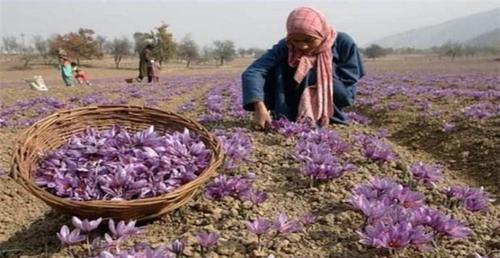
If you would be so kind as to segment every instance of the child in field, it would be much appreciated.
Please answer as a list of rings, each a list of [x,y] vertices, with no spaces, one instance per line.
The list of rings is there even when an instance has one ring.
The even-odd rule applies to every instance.
[[[79,82],[77,83],[82,84],[84,83],[89,86],[91,86],[92,85],[88,79],[84,71],[79,68],[75,62],[72,62],[71,65],[72,68],[75,73],[75,79]]]
[[[64,84],[68,87],[72,87],[74,86],[72,69],[71,65],[67,56],[65,55],[59,55],[59,59],[60,65],[61,74]]]
[[[160,66],[159,62],[154,61],[156,60],[151,60],[152,62],[152,82],[155,83],[159,83],[159,78]]]
[[[271,114],[275,119],[283,117],[292,121],[307,122],[317,126],[325,126],[331,123],[346,123],[346,115],[342,112],[342,108],[353,104],[356,91],[356,83],[365,74],[359,50],[351,37],[347,33],[337,32],[328,24],[325,18],[318,10],[308,7],[298,7],[289,14],[286,24],[287,35],[262,56],[256,60],[242,73],[243,108],[254,113],[254,123],[257,128],[264,128],[272,122]]]

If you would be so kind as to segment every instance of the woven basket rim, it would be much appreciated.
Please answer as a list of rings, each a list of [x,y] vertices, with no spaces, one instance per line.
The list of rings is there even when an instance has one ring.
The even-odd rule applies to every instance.
[[[81,208],[102,206],[108,208],[126,208],[132,206],[145,206],[154,203],[159,203],[167,201],[169,199],[175,199],[186,194],[186,189],[197,188],[206,181],[214,174],[216,169],[221,165],[223,158],[223,150],[217,138],[198,122],[175,113],[155,108],[135,105],[90,105],[92,106],[81,107],[70,109],[60,110],[36,122],[18,135],[14,144],[14,151],[11,160],[11,168],[10,175],[15,181],[19,183],[31,193],[46,202],[46,198],[59,203],[64,203]],[[167,115],[172,116],[192,124],[195,129],[187,128],[192,132],[199,136],[204,133],[208,140],[214,143],[214,149],[209,145],[205,144],[211,151],[210,163],[200,173],[194,180],[182,185],[171,192],[152,197],[127,200],[74,200],[60,197],[49,192],[35,184],[31,179],[31,171],[28,171],[28,177],[20,171],[19,163],[17,155],[21,148],[23,143],[27,141],[30,136],[30,132],[36,132],[37,129],[49,121],[55,119],[54,123],[63,118],[75,112],[94,111],[104,111],[119,108],[117,109],[130,110],[145,112],[158,112]]]

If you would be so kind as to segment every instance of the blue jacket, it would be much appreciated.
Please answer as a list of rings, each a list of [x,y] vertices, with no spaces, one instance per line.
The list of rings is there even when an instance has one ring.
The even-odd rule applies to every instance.
[[[292,121],[296,119],[300,97],[306,85],[312,85],[316,84],[316,69],[311,69],[304,79],[298,86],[293,77],[296,69],[288,65],[288,48],[286,44],[286,40],[282,39],[262,56],[253,62],[242,74],[243,106],[245,110],[254,111],[253,103],[263,100],[267,108],[271,111],[274,118],[284,117]],[[355,43],[349,35],[340,31],[332,47],[334,74],[333,72],[334,96],[334,112],[331,122],[344,123],[348,120],[345,115],[341,110],[345,107],[353,104],[356,92],[356,84],[361,77],[365,74],[362,61],[361,56]]]

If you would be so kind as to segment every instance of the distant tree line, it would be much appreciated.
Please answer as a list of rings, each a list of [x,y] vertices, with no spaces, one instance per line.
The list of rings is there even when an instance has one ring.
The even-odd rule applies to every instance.
[[[452,61],[459,57],[469,57],[491,55],[500,55],[500,43],[496,45],[490,46],[473,46],[450,41],[440,46],[436,46],[431,48],[423,49],[413,48],[409,47],[401,48],[383,48],[382,46],[375,44],[371,44],[370,46],[361,49],[362,54],[366,57],[370,59],[374,59],[378,58],[383,57],[390,54],[398,54],[402,55],[415,54],[430,54],[437,55],[440,57],[449,57]]]
[[[221,66],[231,61],[236,57],[260,57],[265,51],[257,48],[242,48],[236,49],[234,42],[230,40],[217,40],[206,46],[200,47],[192,38],[191,33],[176,42],[167,24],[162,24],[149,32],[137,32],[133,34],[133,41],[124,36],[108,39],[104,36],[95,34],[93,29],[81,28],[77,31],[64,34],[55,34],[47,38],[37,35],[32,37],[27,45],[23,34],[21,34],[21,42],[16,36],[2,36],[2,44],[1,53],[21,55],[24,68],[28,68],[35,58],[42,58],[47,65],[53,63],[60,49],[64,49],[72,59],[78,63],[82,60],[100,59],[105,55],[112,55],[115,65],[118,70],[123,59],[138,55],[148,43],[154,44],[153,56],[160,64],[174,59],[185,63],[188,68],[194,63],[199,64],[212,62]]]

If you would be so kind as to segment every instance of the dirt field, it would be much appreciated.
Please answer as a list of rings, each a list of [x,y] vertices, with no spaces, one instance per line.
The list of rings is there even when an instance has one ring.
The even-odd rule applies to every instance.
[[[365,160],[357,147],[345,157],[358,168],[356,172],[346,174],[342,178],[310,188],[299,172],[299,164],[289,156],[295,145],[294,140],[284,136],[250,130],[249,119],[241,120],[226,118],[219,124],[206,124],[211,130],[216,128],[232,131],[239,127],[246,128],[252,143],[252,162],[241,166],[235,173],[255,172],[256,178],[255,187],[268,193],[268,200],[258,207],[252,208],[245,202],[230,198],[219,201],[209,201],[200,194],[177,212],[162,217],[148,224],[146,233],[139,239],[155,246],[180,237],[186,245],[185,257],[200,257],[194,233],[202,229],[217,232],[221,235],[218,246],[208,257],[292,257],[394,257],[381,250],[362,245],[356,232],[363,224],[363,217],[345,202],[350,198],[352,188],[374,176],[386,177],[399,181],[407,166],[418,161],[441,164],[444,177],[433,190],[418,184],[414,190],[425,194],[425,204],[466,223],[473,232],[467,240],[459,240],[442,237],[431,251],[424,253],[411,249],[400,253],[400,257],[479,257],[475,254],[500,258],[500,118],[499,114],[500,64],[492,59],[459,59],[453,62],[435,57],[389,57],[384,59],[365,61],[367,75],[360,84],[356,106],[350,109],[371,119],[367,124],[354,123],[348,126],[330,125],[345,141],[355,144],[352,138],[356,133],[375,134],[382,129],[387,130],[385,140],[399,157],[396,161],[381,165]],[[124,84],[124,78],[136,77],[135,60],[125,60],[124,69],[116,70],[110,60],[84,62],[84,67],[95,86],[64,87],[55,68],[36,65],[32,70],[12,70],[16,60],[2,56],[0,62],[0,109],[16,108],[10,116],[12,124],[0,125],[0,168],[7,174],[0,177],[0,257],[70,257],[68,249],[61,247],[56,235],[62,225],[70,225],[70,217],[56,212],[28,192],[8,176],[10,156],[16,135],[33,122],[58,109],[51,107],[41,113],[37,111],[47,105],[46,98],[50,97],[65,108],[97,103],[113,103],[147,105],[173,111],[190,100],[194,100],[195,108],[183,114],[197,120],[206,110],[203,97],[207,91],[217,86],[240,87],[240,74],[252,59],[239,59],[223,67],[208,65],[185,69],[182,64],[163,66],[160,85]],[[262,217],[271,218],[282,211],[295,218],[304,212],[313,212],[318,221],[304,231],[291,234],[281,239],[265,238],[266,246],[261,252],[256,250],[256,237],[247,231],[244,222],[249,218]],[[453,185],[483,186],[493,199],[486,212],[470,212],[461,207],[451,209],[444,204],[446,200],[442,188]],[[472,119],[463,115],[463,109],[478,102],[491,107],[493,115],[484,119]],[[42,74],[50,88],[48,92],[34,92],[20,80]],[[450,133],[442,131],[445,122],[453,123],[455,129]],[[85,251],[79,246],[70,249],[84,258]],[[433,88],[456,94],[442,97]],[[18,103],[31,99],[31,104]],[[482,90],[488,94],[478,95]],[[395,93],[385,91],[394,89]]]

